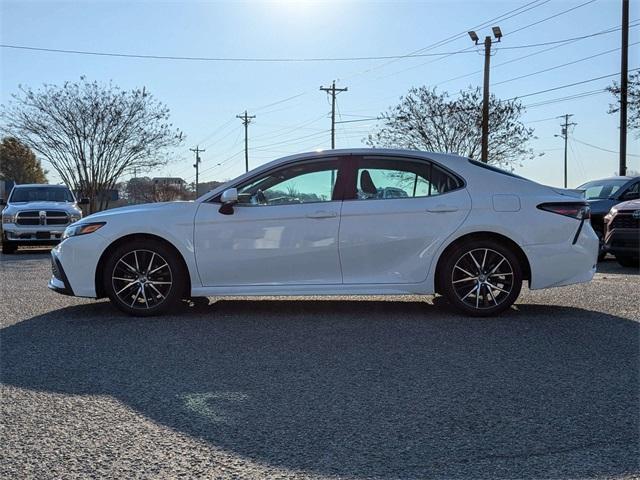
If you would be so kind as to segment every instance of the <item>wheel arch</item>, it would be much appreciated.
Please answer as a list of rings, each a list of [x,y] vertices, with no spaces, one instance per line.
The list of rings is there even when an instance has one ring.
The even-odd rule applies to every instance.
[[[102,298],[106,296],[106,292],[102,283],[104,268],[107,259],[112,252],[122,244],[135,240],[151,240],[159,242],[171,249],[175,253],[176,257],[182,264],[186,272],[185,295],[190,297],[191,291],[191,280],[188,266],[182,254],[176,246],[169,241],[157,235],[145,233],[135,233],[123,236],[115,240],[103,251],[97,264],[94,281],[95,285],[96,298]]]
[[[434,273],[435,291],[440,294],[439,276],[439,272],[446,255],[456,246],[465,241],[474,240],[490,239],[506,243],[518,258],[523,271],[523,279],[527,280],[531,280],[531,269],[529,261],[523,249],[512,239],[502,234],[489,231],[478,231],[465,234],[452,240],[441,253],[438,259]]]

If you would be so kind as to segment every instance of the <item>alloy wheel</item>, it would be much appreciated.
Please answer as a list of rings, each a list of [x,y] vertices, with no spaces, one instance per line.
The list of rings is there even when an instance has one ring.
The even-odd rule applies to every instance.
[[[480,248],[468,251],[461,256],[454,266],[451,280],[454,292],[463,303],[475,309],[486,309],[495,308],[506,300],[513,289],[514,283],[514,272],[512,266],[505,256],[492,249],[486,248]]]
[[[127,252],[116,262],[111,277],[113,290],[120,301],[131,308],[147,310],[160,305],[167,297],[173,285],[173,277],[169,263],[160,255],[154,251],[140,249]]]

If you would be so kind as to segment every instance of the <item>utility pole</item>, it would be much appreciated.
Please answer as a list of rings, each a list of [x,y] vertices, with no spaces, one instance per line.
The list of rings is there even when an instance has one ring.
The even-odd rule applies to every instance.
[[[628,82],[628,53],[629,31],[629,0],[622,0],[621,57],[620,103],[620,142],[619,149],[620,153],[619,162],[619,176],[626,175],[627,128]]]
[[[568,131],[569,127],[577,125],[576,123],[569,123],[569,118],[573,116],[573,114],[566,114],[556,118],[564,118],[564,124],[561,125],[562,129],[560,135],[555,135],[556,137],[560,137],[564,139],[564,188],[567,188],[568,170],[567,152],[568,138]]]
[[[197,198],[198,196],[199,173],[199,165],[201,162],[199,155],[200,152],[205,152],[205,150],[203,149],[199,149],[199,146],[196,146],[195,150],[194,148],[190,149],[190,150],[194,152],[196,158],[194,166],[196,171],[195,190],[195,194]]]
[[[241,119],[244,126],[245,136],[244,134],[245,152],[245,171],[247,172],[249,171],[248,148],[248,126],[251,122],[252,118],[253,119],[257,117],[254,115],[250,117],[245,109],[244,114],[240,115],[236,115],[236,119],[237,118]]]
[[[489,91],[490,69],[491,48],[493,41],[492,36],[486,36],[484,40],[484,70],[483,93],[482,116],[481,158],[482,162],[488,163],[488,148],[489,126]],[[495,25],[492,29],[496,41],[500,42],[502,35],[501,28]],[[475,31],[468,32],[471,39],[477,46],[479,38]]]
[[[348,91],[348,87],[342,88],[336,88],[335,79],[330,87],[325,87],[321,86],[320,90],[326,92],[331,95],[332,100],[331,121],[331,149],[335,149],[335,120],[336,100],[336,96],[338,93]]]

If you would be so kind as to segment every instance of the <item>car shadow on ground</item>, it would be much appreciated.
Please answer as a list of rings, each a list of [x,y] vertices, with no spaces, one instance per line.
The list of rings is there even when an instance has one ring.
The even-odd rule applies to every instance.
[[[105,302],[73,306],[23,321],[1,331],[2,382],[23,388],[75,395],[111,395],[156,422],[254,460],[289,469],[322,474],[410,478],[598,478],[639,472],[640,468],[634,454],[638,449],[639,329],[637,323],[615,316],[570,307],[523,305],[498,319],[468,319],[423,302],[325,301],[223,301],[191,308],[181,316],[145,319],[121,317]]]

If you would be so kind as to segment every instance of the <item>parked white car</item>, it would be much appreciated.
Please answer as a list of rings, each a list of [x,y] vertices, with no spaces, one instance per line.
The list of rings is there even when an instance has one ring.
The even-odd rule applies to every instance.
[[[466,158],[450,155],[401,150],[359,149],[307,153],[279,159],[247,173],[193,201],[139,205],[96,213],[67,228],[63,242],[52,251],[53,274],[48,287],[62,293],[86,297],[109,297],[118,308],[132,315],[158,315],[187,297],[242,295],[319,295],[442,294],[460,312],[475,316],[491,316],[508,308],[517,299],[524,279],[532,290],[590,281],[595,271],[599,241],[589,222],[589,208],[581,192],[551,188]],[[391,197],[380,192],[395,191]]]

